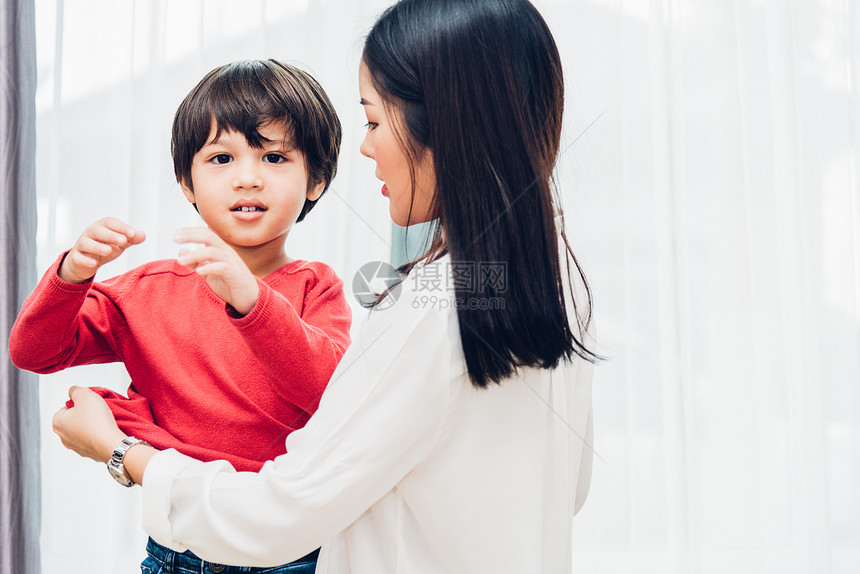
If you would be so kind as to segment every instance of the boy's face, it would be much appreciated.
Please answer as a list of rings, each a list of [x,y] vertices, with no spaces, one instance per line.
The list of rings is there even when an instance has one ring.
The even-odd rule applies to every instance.
[[[192,161],[191,172],[193,191],[186,185],[181,185],[187,200],[196,204],[201,216],[209,227],[234,249],[282,246],[290,229],[300,214],[306,198],[313,200],[319,198],[325,188],[324,181],[308,190],[308,176],[302,153],[285,143],[285,125],[273,122],[259,129],[260,135],[267,140],[262,149],[252,148],[241,133],[223,130],[215,141],[216,130],[213,122],[208,143],[196,153]]]

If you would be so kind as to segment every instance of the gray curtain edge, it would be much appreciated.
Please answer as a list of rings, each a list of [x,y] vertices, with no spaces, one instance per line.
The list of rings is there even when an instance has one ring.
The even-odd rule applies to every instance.
[[[9,358],[8,336],[20,306],[35,284],[36,246],[35,118],[36,62],[35,11],[34,0],[4,0],[0,6],[0,135],[0,197],[3,207],[0,234],[0,249],[3,297],[4,303],[0,312],[2,343],[2,380],[0,384],[0,573],[41,574],[41,561],[39,540],[41,525],[40,439],[39,396],[36,375],[15,369]]]

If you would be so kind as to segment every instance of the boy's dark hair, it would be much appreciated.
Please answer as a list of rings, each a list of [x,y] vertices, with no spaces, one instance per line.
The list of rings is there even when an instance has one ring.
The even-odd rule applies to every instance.
[[[543,18],[528,0],[402,0],[386,10],[367,36],[362,59],[384,104],[399,114],[401,137],[411,163],[426,150],[432,151],[436,181],[432,210],[437,223],[426,253],[418,261],[449,254],[455,272],[471,273],[468,265],[495,263],[504,264],[505,281],[455,288],[461,342],[470,379],[477,388],[504,381],[523,367],[550,368],[576,355],[592,362],[600,358],[585,345],[585,332],[591,317],[591,298],[585,276],[566,240],[558,199],[553,196],[552,176],[560,144],[564,98],[562,67],[557,47]],[[565,300],[566,283],[573,285],[572,271],[585,287],[584,295],[572,300],[576,321],[573,329]],[[559,234],[564,242],[565,256],[559,256]],[[418,260],[402,265],[401,272],[410,270]],[[482,306],[489,301],[503,302],[495,307]]]
[[[216,139],[224,129],[241,133],[252,147],[261,148],[265,142],[258,130],[270,122],[277,121],[285,123],[288,140],[303,155],[308,176],[308,191],[321,182],[325,182],[324,192],[335,176],[342,133],[341,124],[333,106],[322,87],[311,75],[293,66],[270,59],[239,61],[221,66],[208,73],[186,97],[177,109],[172,128],[171,149],[177,181],[192,189],[191,168],[194,155],[208,142],[213,122],[216,127]],[[306,200],[297,221],[301,221],[318,200]]]

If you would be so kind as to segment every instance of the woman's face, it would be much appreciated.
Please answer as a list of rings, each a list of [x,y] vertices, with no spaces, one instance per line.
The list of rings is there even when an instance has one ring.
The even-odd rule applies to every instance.
[[[368,121],[366,135],[360,147],[361,153],[377,162],[375,176],[383,182],[382,194],[390,199],[390,218],[398,225],[403,227],[432,220],[431,208],[435,185],[432,153],[426,149],[415,160],[413,182],[407,153],[396,136],[400,118],[395,110],[385,108],[381,98],[373,86],[367,67],[362,63],[360,67],[359,80],[359,89],[362,103]]]

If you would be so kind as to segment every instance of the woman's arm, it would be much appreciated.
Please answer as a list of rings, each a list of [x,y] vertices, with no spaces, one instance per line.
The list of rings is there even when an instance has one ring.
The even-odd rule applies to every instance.
[[[459,351],[455,317],[450,311],[426,310],[404,313],[392,309],[378,313],[384,320],[368,323],[337,369],[317,411],[304,428],[294,432],[287,440],[288,453],[266,464],[259,473],[236,473],[226,462],[200,463],[170,450],[159,454],[142,446],[128,450],[127,463],[132,479],[144,483],[144,528],[157,541],[178,550],[187,548],[211,561],[269,567],[298,559],[345,529],[401,481],[431,451],[449,409],[452,371],[463,368],[459,362],[454,368],[452,348]],[[54,422],[66,445],[95,460],[105,461],[123,435],[112,424],[110,413],[80,389],[71,391],[83,409],[79,416],[61,410]]]

